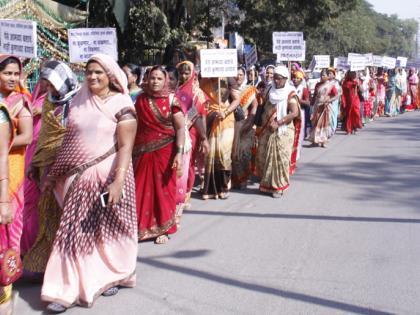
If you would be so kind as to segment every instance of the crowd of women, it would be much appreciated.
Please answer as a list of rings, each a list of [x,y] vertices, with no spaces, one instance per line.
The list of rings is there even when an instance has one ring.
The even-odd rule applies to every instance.
[[[227,199],[231,189],[245,189],[250,180],[257,181],[261,193],[277,198],[288,188],[300,156],[305,137],[314,146],[324,147],[340,126],[348,134],[353,134],[377,116],[393,116],[403,112],[420,108],[418,74],[411,68],[407,76],[403,69],[385,71],[371,68],[359,73],[348,71],[343,78],[332,68],[322,70],[320,81],[311,92],[303,69],[296,63],[289,68],[283,65],[268,65],[261,71],[240,67],[236,78],[201,78],[193,63],[185,60],[174,67],[153,66],[142,71],[137,65],[127,64],[121,67],[108,56],[99,54],[90,58],[86,65],[84,83],[79,83],[76,76],[66,63],[53,60],[46,61],[39,67],[40,79],[31,94],[24,86],[22,65],[18,57],[10,55],[0,55],[0,251],[15,250],[18,254],[10,271],[24,270],[24,276],[42,280],[41,300],[48,302],[47,310],[58,314],[75,305],[90,307],[99,296],[117,295],[119,287],[134,287],[136,283],[137,246],[139,241],[152,239],[158,244],[166,243],[179,226],[183,209],[189,207],[195,182],[203,199]],[[0,311],[13,309],[12,284],[1,275]]]

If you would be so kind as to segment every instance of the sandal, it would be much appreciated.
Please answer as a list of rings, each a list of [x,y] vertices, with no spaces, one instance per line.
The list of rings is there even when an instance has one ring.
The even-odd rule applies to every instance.
[[[169,240],[169,236],[165,234],[163,235],[158,236],[155,240],[155,244],[166,244]]]
[[[57,314],[65,312],[67,309],[66,307],[58,303],[53,302],[53,303],[48,304],[46,308],[47,311],[54,314]]]
[[[115,286],[116,287],[112,287],[106,290],[102,293],[102,296],[107,297],[113,296],[117,294],[119,292],[119,288]]]

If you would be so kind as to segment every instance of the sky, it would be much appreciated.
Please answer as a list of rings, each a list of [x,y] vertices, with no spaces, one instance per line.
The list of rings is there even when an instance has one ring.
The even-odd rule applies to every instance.
[[[384,13],[389,15],[393,14],[397,14],[399,18],[405,19],[412,18],[420,18],[420,0],[397,0],[399,1],[393,0],[368,0],[366,1],[373,5],[374,10],[380,13]]]

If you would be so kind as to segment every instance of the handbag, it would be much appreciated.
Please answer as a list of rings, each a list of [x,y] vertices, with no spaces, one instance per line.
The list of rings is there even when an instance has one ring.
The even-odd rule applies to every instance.
[[[19,252],[14,248],[10,246],[9,226],[8,228],[7,224],[5,227],[7,239],[7,247],[0,251],[0,286],[7,286],[13,283],[19,279],[23,272],[23,268],[22,263]]]
[[[234,111],[234,117],[236,121],[241,121],[245,119],[245,114],[241,106],[239,104]]]

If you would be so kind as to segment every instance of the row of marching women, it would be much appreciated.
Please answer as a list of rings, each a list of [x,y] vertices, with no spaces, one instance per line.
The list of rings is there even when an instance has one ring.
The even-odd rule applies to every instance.
[[[12,310],[16,297],[11,284],[22,275],[42,281],[41,300],[48,302],[47,311],[58,314],[75,305],[91,307],[98,296],[115,296],[121,287],[135,287],[138,242],[151,239],[157,244],[165,244],[178,229],[183,209],[189,206],[195,182],[199,183],[199,194],[204,199],[227,199],[231,189],[246,189],[251,179],[257,183],[260,192],[278,198],[289,188],[291,176],[295,173],[305,137],[315,146],[325,147],[338,128],[339,121],[348,134],[353,133],[378,115],[391,115],[418,107],[417,74],[410,70],[406,82],[394,72],[360,73],[348,72],[342,81],[334,68],[324,69],[312,94],[303,71],[297,63],[290,70],[283,65],[266,67],[263,77],[254,69],[239,68],[235,78],[201,78],[193,63],[185,60],[173,67],[153,66],[143,73],[135,64],[126,64],[121,68],[110,56],[99,54],[91,57],[86,65],[84,82],[80,83],[70,67],[64,62],[49,60],[40,65],[40,79],[31,94],[24,86],[22,65],[16,56],[0,55],[0,260],[9,257],[0,271],[0,310]]]

